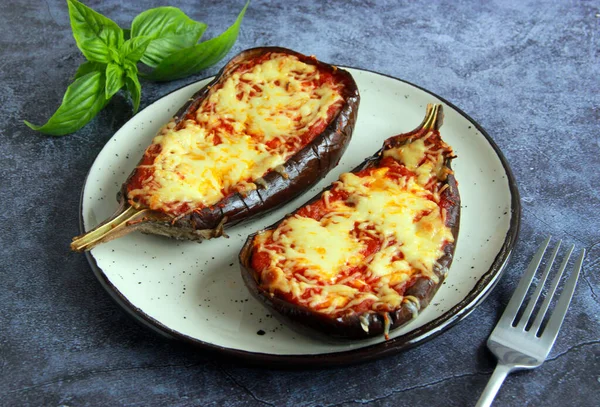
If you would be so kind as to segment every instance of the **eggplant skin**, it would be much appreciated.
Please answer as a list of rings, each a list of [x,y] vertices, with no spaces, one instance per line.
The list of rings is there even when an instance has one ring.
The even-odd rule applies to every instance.
[[[242,62],[257,58],[268,53],[280,53],[295,56],[301,61],[315,66],[320,70],[334,73],[337,79],[343,82],[345,86],[342,95],[346,100],[338,115],[332,119],[328,126],[307,145],[288,159],[286,163],[274,170],[268,171],[257,184],[257,188],[244,194],[237,192],[229,195],[214,205],[197,210],[175,219],[169,215],[154,212],[137,225],[137,230],[147,233],[162,235],[179,239],[195,240],[199,241],[224,235],[226,228],[250,219],[254,216],[279,207],[307,190],[321,179],[338,164],[350,141],[357,118],[360,97],[357,85],[349,72],[288,49],[279,47],[261,47],[243,51],[228,62],[210,83],[197,92],[177,113],[174,119],[176,128],[181,128],[186,118],[194,114],[208,94],[211,87],[234,70]],[[135,174],[135,170],[125,183],[118,196],[121,205],[126,205],[126,185]]]
[[[281,320],[293,329],[302,333],[322,339],[358,340],[385,335],[385,314],[374,311],[354,313],[336,318],[330,317],[306,307],[286,301],[260,286],[258,273],[252,268],[252,250],[255,236],[265,230],[275,229],[283,220],[297,212],[297,210],[270,226],[249,236],[246,241],[239,255],[239,262],[243,279],[251,294],[270,310]],[[440,195],[454,204],[447,208],[445,225],[450,228],[455,242],[444,245],[444,253],[437,261],[438,265],[433,268],[438,278],[437,283],[428,278],[422,277],[418,278],[411,287],[406,290],[405,295],[414,297],[419,303],[404,303],[393,312],[388,313],[390,321],[390,331],[407,323],[417,316],[418,312],[427,306],[443,282],[452,262],[458,236],[460,220],[460,199],[457,182],[451,170],[451,158],[445,160],[445,167],[450,171],[445,181],[449,186]],[[377,165],[383,155],[384,149],[404,143],[410,138],[411,133],[389,138],[381,150],[350,172],[356,172]],[[319,193],[301,207],[319,200],[323,193]],[[367,326],[367,330],[363,329],[363,324]]]

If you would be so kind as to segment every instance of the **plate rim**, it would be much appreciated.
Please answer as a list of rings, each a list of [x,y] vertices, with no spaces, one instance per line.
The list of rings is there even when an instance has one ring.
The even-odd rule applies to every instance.
[[[497,155],[505,171],[511,196],[510,223],[503,243],[490,267],[461,301],[440,316],[408,333],[386,341],[351,350],[318,354],[280,354],[246,351],[209,343],[182,333],[170,328],[149,315],[129,301],[112,283],[97,263],[90,251],[84,253],[95,276],[113,300],[131,317],[137,322],[163,337],[184,342],[197,348],[253,364],[264,366],[293,368],[314,366],[323,367],[341,366],[366,362],[399,353],[431,340],[454,326],[469,315],[494,289],[504,272],[519,234],[522,211],[517,182],[507,161],[499,147],[483,127],[470,116],[451,102],[435,93],[409,81],[368,69],[337,65],[341,68],[346,68],[375,74],[410,85],[435,97],[456,111],[465,118],[481,133]],[[80,196],[79,213],[79,225],[80,233],[84,233],[83,211],[84,193],[95,160],[85,177]],[[155,100],[128,120],[128,122],[157,101],[193,84],[214,78],[209,76],[174,89]]]

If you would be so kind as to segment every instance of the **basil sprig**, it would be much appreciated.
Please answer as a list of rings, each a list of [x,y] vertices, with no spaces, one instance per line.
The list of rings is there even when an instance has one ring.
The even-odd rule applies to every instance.
[[[217,37],[198,43],[207,27],[204,23],[192,20],[176,7],[159,7],[145,11],[134,18],[130,29],[123,30],[113,21],[76,0],[67,0],[72,31],[78,47],[87,60],[79,66],[72,83],[67,89],[60,107],[44,125],[38,126],[26,121],[27,126],[48,135],[60,136],[75,132],[92,120],[96,115],[120,89],[125,88],[131,97],[134,114],[138,110],[141,97],[140,75],[150,80],[166,81],[190,76],[217,63],[227,54],[237,39],[240,26],[249,2],[245,4],[233,25]],[[140,62],[152,69],[148,74],[141,75],[137,69]]]

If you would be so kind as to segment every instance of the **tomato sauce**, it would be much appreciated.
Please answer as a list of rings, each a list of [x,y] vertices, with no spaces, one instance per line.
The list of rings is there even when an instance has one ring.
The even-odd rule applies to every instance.
[[[289,156],[294,155],[314,140],[317,135],[322,133],[331,121],[335,118],[344,102],[342,99],[330,106],[325,120],[321,119],[318,120],[297,137],[290,137],[283,143],[278,139],[273,139],[266,143],[266,147],[271,151],[280,151]],[[152,165],[162,149],[159,144],[153,144],[146,151],[141,161],[127,183],[127,192],[145,187],[151,190],[160,186],[152,183],[153,170]],[[204,208],[201,204],[186,202],[170,202],[161,204],[165,207],[162,211],[176,217],[194,210],[198,210]],[[211,134],[214,146],[223,143],[222,139],[218,134],[222,132],[229,134],[236,134],[232,124],[228,119],[220,118],[217,124],[211,128]],[[320,71],[313,81],[304,81],[304,85],[312,89],[318,88],[325,84],[329,84],[339,86],[339,78],[337,83],[334,72]],[[243,63],[231,73],[247,72],[255,66],[265,62],[272,57],[272,53],[267,53],[255,59]],[[140,205],[150,206],[152,198],[149,193],[145,195],[138,195],[132,203]],[[235,186],[223,192],[223,200],[237,192]],[[195,122],[198,111],[187,113],[186,119]],[[213,110],[214,104],[207,102],[201,110],[209,112]],[[259,142],[262,142],[260,134],[248,134]],[[251,96],[262,90],[255,84]],[[212,90],[219,90],[223,84],[216,84]],[[250,183],[255,181],[249,178],[240,181]],[[237,95],[239,100],[242,96],[242,91]],[[246,80],[239,79],[243,82],[250,83]],[[276,86],[280,81],[275,81]]]
[[[373,225],[361,225],[357,223],[351,233],[354,238],[360,242],[362,248],[360,254],[365,261],[357,266],[344,266],[329,284],[344,284],[363,292],[376,292],[376,288],[381,278],[369,274],[366,260],[387,247],[398,244],[395,240],[385,241],[384,236],[379,236]],[[336,201],[347,201],[349,197],[348,192],[340,189],[339,184],[335,184],[317,200],[300,208],[294,216],[309,218],[319,221],[330,211],[329,207]],[[388,168],[385,177],[391,180],[397,181],[401,179],[414,178],[418,176],[403,164],[389,156],[383,158],[374,166],[355,172],[355,176],[362,178],[370,176],[373,172],[383,168]],[[252,268],[260,275],[271,267],[271,257],[267,252],[261,251],[255,242],[252,253],[251,262]],[[432,174],[432,179],[425,187],[432,192],[425,197],[436,203],[440,211],[451,207],[456,204],[443,193],[438,196],[434,193],[439,184],[436,177]],[[302,293],[301,298],[296,298],[290,293],[276,293],[291,303],[301,304],[320,292],[320,288],[312,288]],[[416,281],[418,276],[412,275],[407,280],[390,287],[402,296]],[[373,309],[375,300],[365,300],[352,307],[351,311],[359,313]],[[429,151],[434,147],[444,148],[438,134],[430,136],[426,142]],[[263,247],[271,251],[282,253],[283,249],[275,244],[271,235],[264,242]],[[376,310],[386,312],[393,311],[390,307],[384,304],[378,304]],[[417,215],[414,221],[417,222],[425,216],[430,215],[431,209]],[[404,254],[399,252],[391,258],[391,262],[403,260]],[[292,271],[294,275],[304,274],[305,269]],[[317,309],[327,308],[330,304],[326,302],[319,305]],[[435,156],[427,155],[422,162],[433,159]],[[352,206],[352,202],[345,202],[346,206]],[[268,286],[263,280],[262,285]],[[326,284],[319,281],[320,285]]]

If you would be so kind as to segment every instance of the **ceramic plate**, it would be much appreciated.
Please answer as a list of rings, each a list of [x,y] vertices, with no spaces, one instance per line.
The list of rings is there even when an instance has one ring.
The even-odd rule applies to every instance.
[[[481,127],[460,110],[441,98],[412,84],[380,74],[356,69],[348,69],[356,80],[361,96],[359,113],[352,141],[338,167],[314,188],[280,209],[242,226],[228,229],[229,237],[206,241],[201,244],[136,233],[99,246],[86,255],[93,270],[105,288],[122,307],[147,326],[165,335],[228,354],[263,363],[335,365],[368,360],[403,350],[432,338],[469,314],[494,287],[507,261],[518,232],[520,209],[517,187],[508,165],[498,148]],[[446,280],[430,304],[417,319],[392,332],[390,341],[379,338],[354,342],[328,343],[300,335],[280,324],[246,289],[242,281],[237,258],[238,253],[249,234],[274,222],[306,201],[344,172],[353,168],[381,147],[385,138],[414,129],[422,122],[427,103],[443,103],[445,116],[441,134],[459,156],[453,162],[462,200],[461,223],[455,258]],[[82,228],[87,231],[112,214],[117,207],[115,196],[158,130],[192,94],[210,80],[206,79],[178,90],[153,103],[126,123],[105,146],[93,164],[83,189],[81,209]]]

